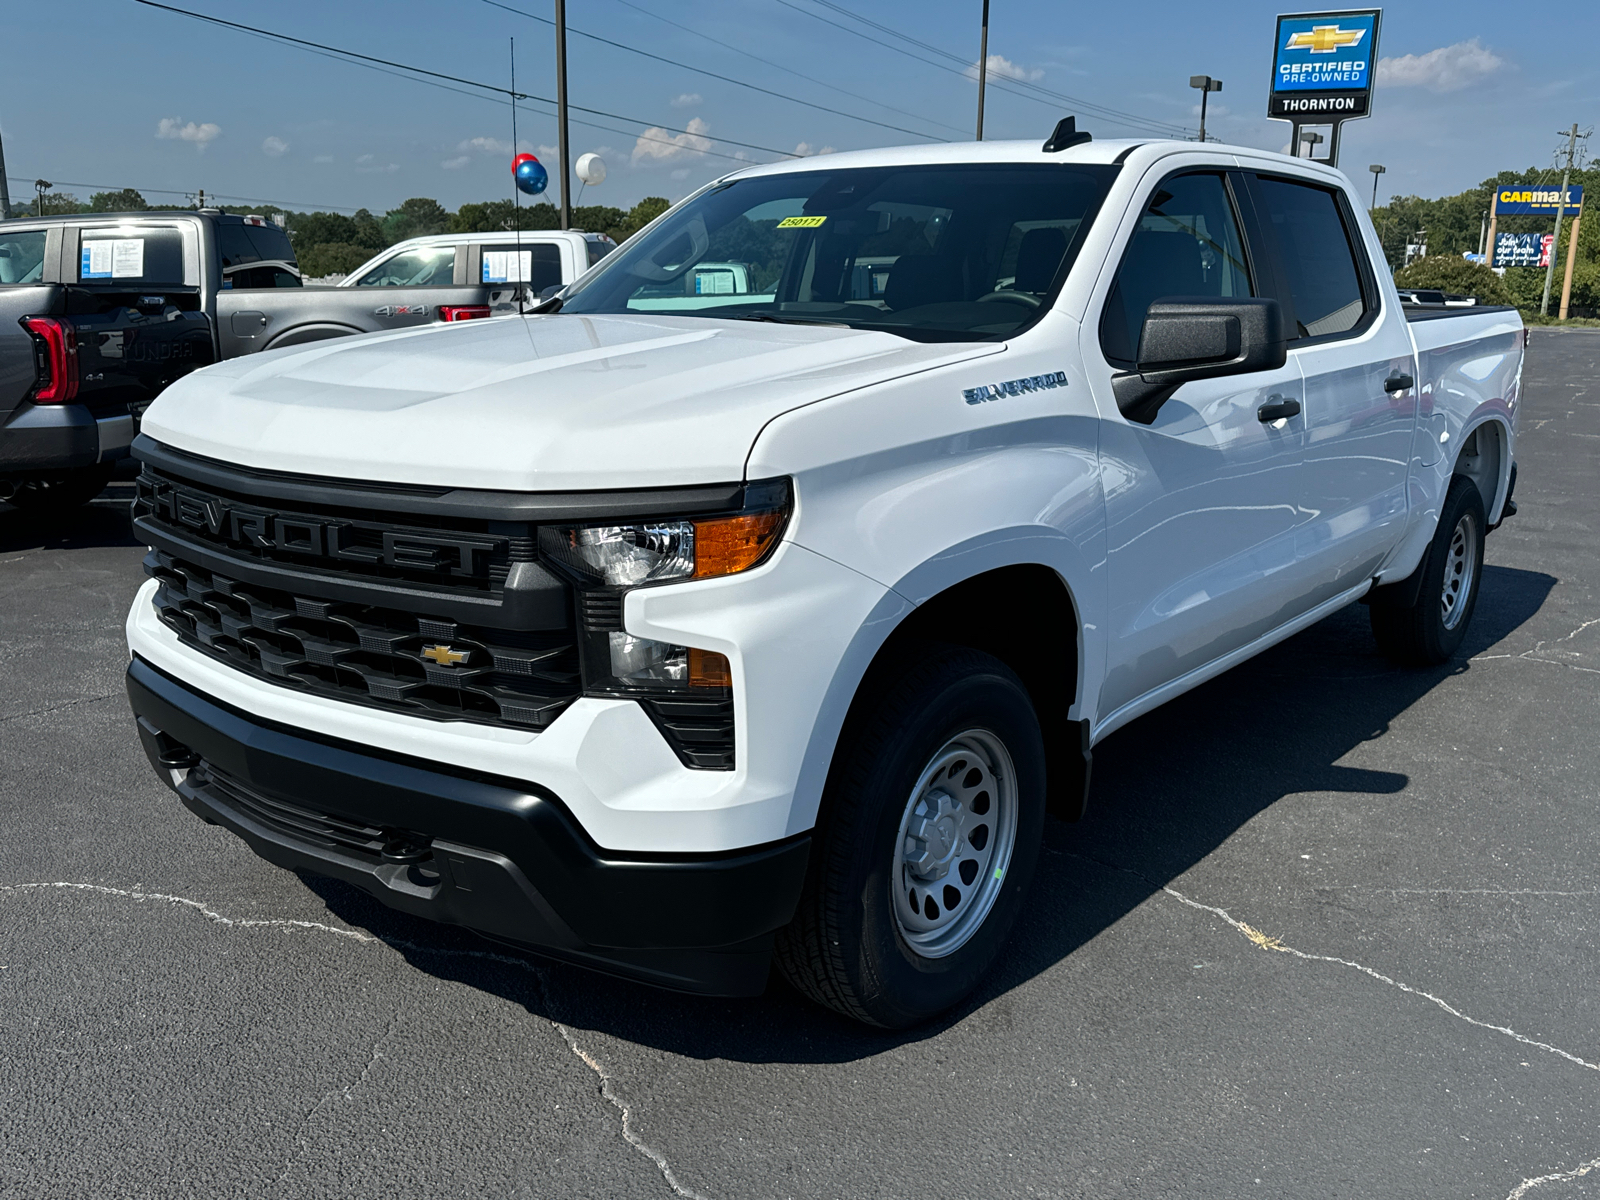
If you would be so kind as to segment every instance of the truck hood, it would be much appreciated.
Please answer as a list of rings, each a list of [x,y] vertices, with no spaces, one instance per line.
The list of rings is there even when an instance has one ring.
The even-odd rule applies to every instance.
[[[195,372],[171,385],[143,416],[142,431],[176,449],[256,468],[370,481],[530,491],[662,486],[738,480],[761,427],[784,411],[859,388],[1003,350],[997,343],[916,343],[883,332],[686,317],[553,315],[492,319],[336,340],[236,359]]]

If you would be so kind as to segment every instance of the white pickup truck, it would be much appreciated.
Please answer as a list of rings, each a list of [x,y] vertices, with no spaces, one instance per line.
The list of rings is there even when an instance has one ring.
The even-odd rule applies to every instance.
[[[143,461],[134,513],[149,576],[128,617],[130,699],[150,761],[188,807],[283,866],[345,879],[395,907],[634,979],[706,994],[759,993],[773,961],[803,992],[861,1021],[903,1027],[958,1003],[998,955],[1030,887],[1047,807],[1070,819],[1084,810],[1093,744],[1132,719],[1350,603],[1368,601],[1378,646],[1404,663],[1442,663],[1461,643],[1479,587],[1485,535],[1510,511],[1524,328],[1512,309],[1403,309],[1351,181],[1327,167],[1242,147],[1088,139],[1065,122],[1048,143],[987,143],[849,153],[739,171],[693,194],[531,317],[404,330],[219,363],[177,381],[149,409],[133,452]]]

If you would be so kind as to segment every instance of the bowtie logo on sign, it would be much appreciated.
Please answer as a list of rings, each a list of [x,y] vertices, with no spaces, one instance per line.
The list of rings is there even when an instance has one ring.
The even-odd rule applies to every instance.
[[[1287,49],[1308,49],[1315,54],[1335,53],[1341,48],[1358,46],[1366,33],[1365,29],[1346,30],[1336,25],[1315,26],[1309,31],[1291,33]]]

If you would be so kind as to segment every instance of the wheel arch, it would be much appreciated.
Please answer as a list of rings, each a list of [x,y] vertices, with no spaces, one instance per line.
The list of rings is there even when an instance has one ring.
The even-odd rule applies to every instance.
[[[795,830],[811,827],[821,816],[821,803],[830,769],[845,741],[853,714],[869,701],[882,680],[920,646],[937,643],[964,646],[992,654],[1017,672],[1034,702],[1045,739],[1050,807],[1059,815],[1075,820],[1083,811],[1089,776],[1089,725],[1082,712],[1090,656],[1080,587],[1072,581],[1090,578],[1073,570],[1077,549],[1058,532],[1027,529],[986,540],[984,545],[957,547],[913,571],[887,592],[858,630],[840,664],[812,734],[797,782]],[[1004,620],[971,620],[973,612],[989,614],[998,608]],[[966,574],[950,570],[955,561],[969,567]]]
[[[1499,413],[1488,413],[1463,430],[1460,448],[1452,465],[1450,476],[1461,475],[1471,480],[1477,488],[1484,504],[1487,522],[1491,527],[1498,521],[1508,492],[1512,460],[1510,427]]]

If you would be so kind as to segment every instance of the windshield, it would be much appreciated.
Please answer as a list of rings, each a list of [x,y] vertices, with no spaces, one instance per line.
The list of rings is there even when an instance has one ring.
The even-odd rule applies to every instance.
[[[1011,336],[1038,316],[1060,285],[1114,176],[1116,167],[1045,164],[973,164],[811,171],[731,181],[692,199],[643,236],[617,251],[567,296],[561,311],[569,313],[644,313],[840,324],[884,330],[921,340],[978,340]]]

